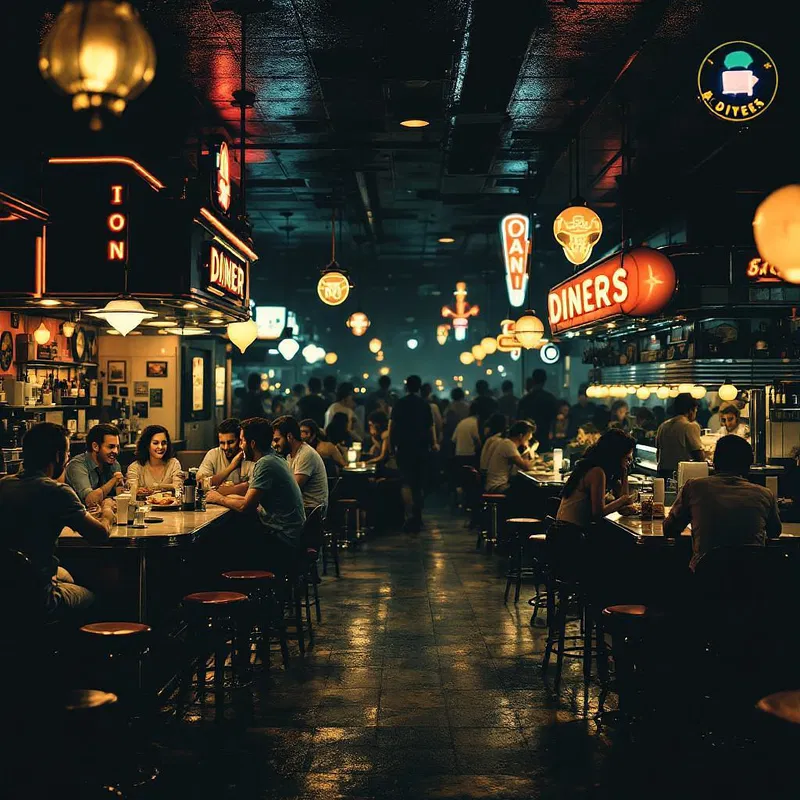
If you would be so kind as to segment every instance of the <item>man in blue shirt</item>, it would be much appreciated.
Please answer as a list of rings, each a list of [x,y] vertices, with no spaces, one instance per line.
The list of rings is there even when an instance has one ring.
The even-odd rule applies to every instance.
[[[115,426],[107,424],[97,424],[90,429],[86,438],[86,452],[71,459],[66,470],[66,480],[87,508],[101,505],[106,498],[115,496],[117,489],[124,480],[121,468],[117,460],[120,450],[119,431]]]
[[[273,427],[268,420],[261,418],[252,418],[241,422],[240,444],[245,458],[255,464],[245,496],[223,495],[214,489],[206,495],[207,502],[216,503],[237,512],[256,512],[260,523],[267,535],[260,545],[271,566],[281,567],[298,551],[305,519],[301,490],[285,460],[272,449]]]

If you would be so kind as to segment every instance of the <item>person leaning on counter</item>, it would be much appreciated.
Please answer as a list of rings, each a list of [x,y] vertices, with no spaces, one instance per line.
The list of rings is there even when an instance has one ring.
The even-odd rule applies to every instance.
[[[656,442],[659,477],[671,478],[678,468],[678,463],[682,461],[705,461],[700,429],[696,421],[699,406],[697,400],[687,393],[682,393],[675,398],[673,416],[660,425],[656,434]]]
[[[210,478],[211,486],[222,494],[246,494],[254,464],[245,458],[244,453],[240,447],[240,436],[241,426],[238,418],[229,418],[221,422],[217,430],[219,446],[206,453],[197,472],[197,479]]]
[[[63,527],[69,527],[91,542],[102,542],[107,539],[114,521],[114,501],[106,498],[96,515],[89,514],[71,486],[58,482],[69,460],[69,439],[67,431],[61,425],[45,422],[33,426],[25,435],[22,442],[23,470],[0,480],[0,517],[4,520],[0,537],[3,547],[21,552],[29,558],[41,580],[41,610],[50,618],[78,617],[95,602],[95,596],[90,590],[76,584],[69,572],[60,566],[55,554],[56,544]],[[28,608],[22,613],[36,613],[37,609]]]
[[[86,506],[91,507],[99,505],[108,497],[114,497],[118,488],[124,481],[122,470],[117,460],[120,450],[119,431],[115,426],[102,423],[92,427],[86,435],[86,452],[71,459],[65,473],[65,480]]]

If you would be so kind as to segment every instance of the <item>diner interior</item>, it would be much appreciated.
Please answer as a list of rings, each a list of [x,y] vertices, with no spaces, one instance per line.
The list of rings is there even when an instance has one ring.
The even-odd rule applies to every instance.
[[[791,8],[773,0],[510,0],[31,0],[0,7],[0,37],[7,66],[0,143],[0,570],[0,662],[4,691],[0,796],[197,800],[380,798],[619,800],[626,798],[796,798],[800,713],[800,150],[796,142],[800,73]]]

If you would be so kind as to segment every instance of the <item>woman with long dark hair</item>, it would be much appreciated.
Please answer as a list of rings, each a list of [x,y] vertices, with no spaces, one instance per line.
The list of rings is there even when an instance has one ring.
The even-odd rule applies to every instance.
[[[167,488],[176,490],[180,488],[183,478],[181,464],[174,456],[172,444],[168,430],[160,425],[149,425],[142,432],[136,444],[136,457],[129,467],[127,473],[127,480],[130,486],[131,494],[134,498],[138,489],[146,489],[151,490]]]
[[[352,446],[353,441],[353,437],[350,430],[351,425],[349,416],[342,412],[336,412],[329,423],[325,430],[328,440],[336,446],[345,450]]]

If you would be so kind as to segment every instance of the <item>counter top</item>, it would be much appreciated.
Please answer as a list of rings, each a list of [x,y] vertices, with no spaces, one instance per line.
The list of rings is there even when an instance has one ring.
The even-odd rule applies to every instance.
[[[664,539],[663,528],[664,519],[648,520],[643,520],[638,516],[622,516],[617,511],[606,516],[606,520],[621,529],[633,535],[638,544],[669,543],[673,540]],[[800,523],[791,523],[783,522],[781,539],[800,539]],[[687,538],[691,536],[691,526],[687,526],[681,535]],[[667,514],[670,508],[665,508]]]
[[[172,547],[191,542],[198,533],[228,512],[228,508],[209,504],[206,511],[186,512],[182,511],[160,510],[153,506],[148,516],[162,518],[163,522],[148,524],[146,528],[134,528],[130,526],[113,526],[108,540],[99,545],[91,543],[69,528],[63,529],[58,542],[59,547],[116,547],[131,548]]]

